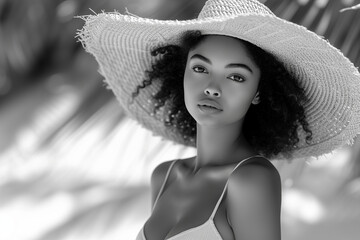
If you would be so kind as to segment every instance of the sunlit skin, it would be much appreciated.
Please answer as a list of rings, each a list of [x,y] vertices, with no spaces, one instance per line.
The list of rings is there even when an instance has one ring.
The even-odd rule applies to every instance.
[[[231,163],[235,162],[242,158],[256,154],[256,153],[244,138],[241,133],[244,117],[251,104],[257,104],[260,100],[257,90],[260,79],[260,70],[249,54],[247,48],[241,40],[225,36],[215,35],[209,35],[195,47],[189,51],[184,77],[184,93],[185,104],[189,112],[197,123],[197,156],[195,160],[193,172],[195,173],[204,166],[219,165]],[[222,110],[212,113],[205,113],[200,110],[198,105],[205,97],[216,101]],[[234,144],[235,139],[240,136],[241,142]]]
[[[210,216],[228,180],[228,184],[223,202],[218,208],[213,220],[216,229],[223,240],[281,240],[280,218],[281,200],[281,185],[280,176],[275,167],[267,160],[261,157],[252,158],[233,171],[240,161],[258,154],[243,136],[242,129],[244,118],[251,104],[259,104],[261,100],[258,93],[258,89],[261,73],[260,69],[254,62],[242,40],[224,36],[214,35],[209,35],[189,51],[184,77],[184,94],[185,104],[188,110],[197,123],[197,155],[180,161],[176,162],[167,179],[165,177],[172,161],[167,161],[157,166],[151,177],[153,211],[149,219],[144,225],[144,235],[147,240],[160,239],[168,239],[188,231],[204,231],[195,228],[202,226]],[[216,101],[215,105],[222,111],[213,110],[203,111],[197,106],[203,102],[205,98]],[[166,182],[166,191],[159,195],[161,187]],[[156,196],[161,196],[156,204]]]

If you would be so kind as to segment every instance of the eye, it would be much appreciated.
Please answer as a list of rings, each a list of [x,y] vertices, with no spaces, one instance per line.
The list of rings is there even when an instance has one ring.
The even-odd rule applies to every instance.
[[[195,66],[192,68],[194,72],[201,73],[208,73],[204,67],[200,66]]]
[[[240,75],[230,75],[232,76],[228,77],[228,79],[238,82],[244,82],[245,80],[245,78]]]

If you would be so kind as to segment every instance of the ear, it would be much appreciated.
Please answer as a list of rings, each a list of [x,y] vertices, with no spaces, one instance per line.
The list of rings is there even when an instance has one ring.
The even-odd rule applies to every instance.
[[[252,102],[252,104],[254,104],[255,105],[260,103],[260,100],[259,91],[258,91],[255,96]]]

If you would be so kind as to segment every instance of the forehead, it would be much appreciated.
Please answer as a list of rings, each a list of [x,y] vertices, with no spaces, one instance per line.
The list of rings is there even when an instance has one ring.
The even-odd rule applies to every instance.
[[[191,49],[189,53],[202,53],[208,56],[218,57],[222,56],[226,56],[226,58],[233,59],[244,59],[252,61],[252,57],[250,52],[247,46],[243,40],[227,36],[219,35],[205,35],[203,39],[195,46]]]

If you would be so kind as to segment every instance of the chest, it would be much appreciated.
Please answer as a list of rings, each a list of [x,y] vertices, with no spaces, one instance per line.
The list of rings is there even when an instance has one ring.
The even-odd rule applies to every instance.
[[[144,226],[144,230],[147,240],[158,239],[168,239],[178,234],[200,226],[205,223],[211,218],[220,234],[224,240],[230,240],[234,239],[233,235],[226,216],[226,203],[225,199],[226,195],[225,186],[226,182],[226,178],[221,179],[213,178],[205,178],[192,181],[182,181],[178,179],[168,182],[162,194],[158,200],[149,219]],[[224,191],[224,197],[220,198]]]
[[[178,222],[182,220],[190,220],[186,218],[193,218],[195,214],[199,218],[203,217],[208,218],[210,215],[222,193],[225,182],[211,181],[212,180],[204,181],[188,182],[180,182],[180,181],[171,183],[165,191],[161,195],[153,211],[154,216],[158,215],[171,221]]]

